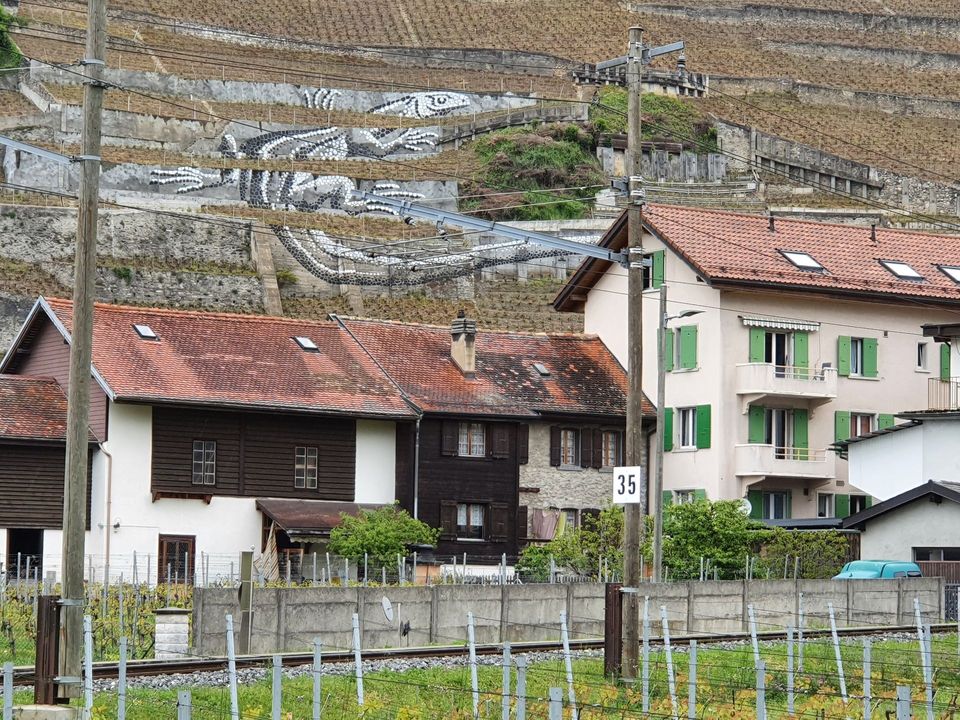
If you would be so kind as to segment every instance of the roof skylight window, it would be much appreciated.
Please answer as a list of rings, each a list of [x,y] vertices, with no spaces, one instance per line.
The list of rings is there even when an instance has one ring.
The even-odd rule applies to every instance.
[[[826,269],[820,263],[809,254],[805,252],[780,250],[781,254],[796,267],[802,270],[812,272],[822,272]]]
[[[939,269],[956,282],[960,285],[960,267],[956,266],[949,266],[939,265]]]
[[[303,336],[294,336],[294,340],[302,350],[309,352],[319,352],[319,348],[309,337]]]
[[[908,280],[924,280],[923,276],[908,264],[900,261],[894,261],[880,260],[880,263],[898,278]]]
[[[551,374],[548,368],[542,363],[538,362],[534,362],[533,367],[537,372],[540,376],[547,377]]]
[[[143,324],[134,324],[133,327],[140,338],[147,340],[158,340],[158,336],[149,325]]]

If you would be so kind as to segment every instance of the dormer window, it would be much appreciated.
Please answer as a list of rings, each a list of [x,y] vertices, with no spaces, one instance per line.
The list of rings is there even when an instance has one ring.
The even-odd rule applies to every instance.
[[[884,267],[898,278],[905,280],[921,281],[924,280],[922,275],[908,264],[903,262],[897,261],[879,260]]]
[[[134,324],[133,327],[138,336],[142,339],[155,341],[159,339],[157,334],[152,329],[149,325],[143,324]]]
[[[293,339],[301,349],[307,352],[319,352],[319,348],[309,337],[303,336],[295,336]]]
[[[797,268],[809,272],[825,272],[825,268],[815,259],[809,254],[805,252],[784,250],[779,250],[780,253]]]

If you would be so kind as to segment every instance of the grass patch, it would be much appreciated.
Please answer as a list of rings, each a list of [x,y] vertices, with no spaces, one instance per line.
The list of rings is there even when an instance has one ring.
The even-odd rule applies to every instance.
[[[642,139],[649,141],[680,143],[686,148],[702,153],[719,152],[716,131],[708,117],[703,111],[691,102],[668,96],[650,93],[644,93],[641,98],[642,122]],[[590,118],[600,132],[617,134],[626,132],[628,95],[625,89],[612,86],[603,86],[598,91],[599,104],[607,107],[591,107]]]

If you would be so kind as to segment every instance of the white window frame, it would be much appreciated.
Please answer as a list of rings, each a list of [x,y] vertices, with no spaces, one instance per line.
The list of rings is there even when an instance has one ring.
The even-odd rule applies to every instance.
[[[456,529],[458,539],[475,540],[484,540],[486,537],[486,505],[481,503],[467,503],[457,502],[457,512]],[[466,528],[468,532],[473,528],[479,528],[479,534],[461,534],[461,528]],[[479,521],[476,520],[479,515]]]
[[[880,260],[879,262],[892,274],[899,279],[903,280],[920,281],[924,280],[923,275],[909,264],[903,261],[896,261]]]
[[[851,337],[850,342],[850,367],[849,372],[850,376],[863,376],[864,349],[864,339],[859,337]]]
[[[928,343],[924,342],[917,342],[917,364],[916,369],[920,371],[926,371],[928,362]]]
[[[866,500],[868,496],[864,494],[849,494],[849,510],[851,516],[866,509]],[[863,505],[863,507],[855,509],[854,504],[855,502]]]
[[[825,268],[809,253],[802,251],[780,250],[779,252],[792,264],[798,269],[809,272],[824,272]]]
[[[564,468],[570,468],[579,467],[580,455],[580,433],[579,429],[573,428],[561,428],[560,433],[560,466]]]
[[[196,439],[193,441],[192,462],[192,484],[199,486],[216,486],[216,441]]]
[[[788,501],[788,491],[764,491],[762,497],[762,518],[770,520],[787,519]],[[776,516],[776,502],[777,498],[782,498],[782,515]]]
[[[621,464],[623,440],[622,432],[615,430],[604,430],[601,435],[602,453],[602,467],[607,468],[615,467]]]
[[[877,428],[877,419],[876,415],[872,413],[856,412],[850,412],[850,438],[861,437],[869,433],[874,432]],[[864,419],[868,421],[869,429],[865,432],[860,432],[859,421]]]
[[[696,502],[696,495],[695,490],[689,489],[684,490],[674,490],[674,498],[675,504],[681,505],[686,504],[692,504]]]
[[[460,422],[458,432],[458,456],[463,457],[472,457],[474,458],[486,456],[486,428],[483,423],[471,422]]]
[[[309,489],[313,490],[317,489],[318,479],[318,448],[313,446],[295,446],[295,470],[294,485],[296,489]]]
[[[830,518],[834,517],[836,513],[835,504],[835,493],[817,493],[817,517]],[[826,501],[823,513],[821,513],[821,501]]]
[[[696,434],[697,436],[696,417],[697,411],[696,407],[677,408],[678,430],[677,428],[678,440],[677,446],[682,449],[696,449]]]

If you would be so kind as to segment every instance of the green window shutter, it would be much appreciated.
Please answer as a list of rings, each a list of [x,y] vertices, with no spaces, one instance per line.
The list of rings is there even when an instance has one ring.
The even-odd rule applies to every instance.
[[[689,325],[680,328],[680,367],[683,369],[695,369],[697,366],[697,341],[698,329],[696,325]]]
[[[764,362],[765,356],[766,333],[764,329],[760,328],[750,328],[749,351],[749,363],[760,363]]]
[[[865,495],[864,506],[866,510],[872,506],[872,497],[868,495],[866,497]]]
[[[674,332],[672,329],[666,329],[664,338],[665,342],[664,355],[664,368],[666,372],[672,372],[674,369],[674,339],[675,341]]]
[[[794,432],[793,445],[798,450],[796,459],[805,460],[809,459],[809,454],[806,450],[809,448],[808,429],[808,422],[809,414],[807,409],[795,409],[793,412],[793,424]]]
[[[849,376],[850,372],[851,338],[848,336],[838,336],[838,343],[837,371],[839,376]]]
[[[701,405],[696,407],[696,447],[699,449],[708,449],[711,445],[711,409],[710,405]]]
[[[694,489],[694,497],[696,502],[707,501],[707,494],[705,489]]]
[[[665,278],[664,266],[665,256],[664,250],[651,253],[652,266],[651,269],[651,287],[658,288],[663,285]]]
[[[662,493],[661,503],[662,501],[662,507],[665,508],[673,504],[673,491],[668,490],[664,490]]]
[[[671,451],[673,447],[673,421],[674,413],[673,408],[664,408],[664,426],[662,430],[663,439],[662,439],[664,451]]]
[[[878,429],[883,429],[888,428],[894,426],[895,422],[894,415],[890,414],[878,414]]]
[[[834,499],[835,509],[835,517],[840,518],[845,518],[849,516],[850,512],[850,499],[848,494],[836,494]]]
[[[874,338],[863,338],[863,376],[871,378],[877,377],[878,373],[878,341]]]
[[[809,366],[809,335],[805,332],[796,332],[794,335],[794,365],[797,369],[797,377],[807,377],[807,370]]]
[[[942,343],[940,346],[940,380],[950,380],[951,376],[951,346],[947,343]]]
[[[750,405],[748,412],[748,443],[761,444],[765,441],[765,418],[766,412],[764,407],[757,405]]]
[[[835,441],[840,441],[850,439],[850,411],[839,411],[835,411]]]
[[[749,517],[752,519],[762,519],[763,503],[763,495],[761,491],[757,490],[752,490],[747,492],[747,498],[751,505],[751,509]]]

